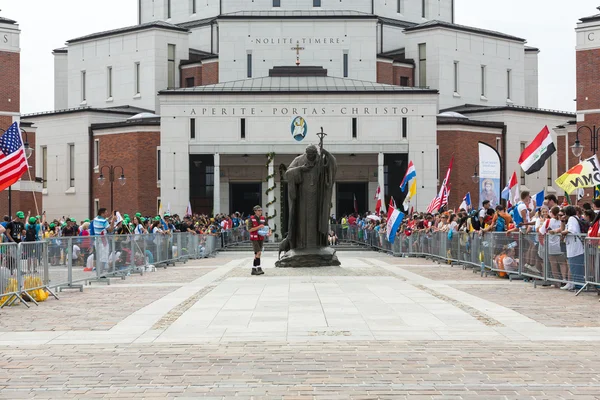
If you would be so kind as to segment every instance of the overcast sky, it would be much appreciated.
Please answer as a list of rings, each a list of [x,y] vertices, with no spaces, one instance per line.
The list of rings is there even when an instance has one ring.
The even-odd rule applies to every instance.
[[[456,0],[456,23],[500,31],[527,39],[528,45],[540,48],[539,63],[539,105],[544,108],[573,111],[575,107],[575,36],[574,29],[579,17],[596,14],[597,0]],[[0,16],[17,20],[21,29],[21,109],[22,113],[45,111],[53,109],[53,58],[51,52],[54,48],[63,47],[66,40],[94,32],[137,24],[136,0],[104,0],[100,1],[80,0],[0,0]]]

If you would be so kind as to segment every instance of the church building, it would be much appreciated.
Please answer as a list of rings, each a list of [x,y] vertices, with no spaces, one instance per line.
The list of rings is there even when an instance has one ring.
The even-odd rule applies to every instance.
[[[454,156],[450,207],[458,205],[467,191],[478,203],[479,185],[470,178],[477,172],[477,145],[481,140],[498,150],[502,164],[501,186],[517,167],[520,152],[546,124],[556,140],[567,142],[564,127],[576,118],[574,113],[538,109],[538,50],[516,36],[455,23],[454,0],[138,0],[138,25],[67,39],[65,47],[54,49],[55,110],[25,116],[36,128],[37,176],[44,178],[43,206],[51,215],[62,215],[66,206],[77,219],[90,216],[99,206],[155,214],[160,204],[182,215],[189,202],[196,213],[249,213],[255,204],[262,204],[277,223],[285,211],[286,185],[280,180],[286,166],[309,145],[320,143],[338,159],[339,169],[330,212],[336,216],[358,211],[374,210],[377,186],[401,205],[404,196],[398,188],[410,160],[414,163],[418,179],[417,194],[410,206],[423,211],[436,194],[450,159]],[[555,191],[554,181],[562,168],[556,153],[545,169],[536,174],[521,177],[521,186],[533,190]],[[114,190],[99,184],[99,177],[114,178]]]

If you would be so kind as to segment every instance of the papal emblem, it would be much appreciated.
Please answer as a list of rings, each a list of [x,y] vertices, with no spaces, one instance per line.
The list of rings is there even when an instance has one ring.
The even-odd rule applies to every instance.
[[[306,137],[307,131],[307,124],[304,118],[300,116],[296,116],[293,120],[291,124],[291,133],[293,138],[297,141],[301,141]]]

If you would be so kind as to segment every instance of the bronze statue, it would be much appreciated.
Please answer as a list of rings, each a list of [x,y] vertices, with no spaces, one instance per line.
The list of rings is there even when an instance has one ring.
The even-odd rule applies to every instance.
[[[280,250],[287,250],[284,255],[275,265],[279,267],[304,267],[334,265],[340,265],[333,249],[327,247],[327,239],[332,193],[337,170],[336,158],[323,148],[323,139],[325,135],[321,130],[319,147],[312,145],[308,146],[304,154],[296,158],[290,165],[285,174],[285,178],[288,183],[288,198],[289,212],[288,235],[280,245]]]

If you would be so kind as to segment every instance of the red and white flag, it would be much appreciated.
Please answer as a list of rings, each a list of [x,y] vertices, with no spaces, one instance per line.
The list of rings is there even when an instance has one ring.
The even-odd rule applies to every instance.
[[[0,191],[5,189],[17,182],[20,178],[28,169],[27,159],[21,137],[21,133],[17,123],[15,121],[0,138]]]
[[[379,215],[383,204],[384,204],[384,195],[379,185],[377,188],[377,191],[375,197],[376,202],[376,206],[375,210],[377,215]]]
[[[514,172],[510,180],[507,185],[503,190],[501,194],[501,198],[506,199],[509,207],[513,205],[518,203],[520,199],[519,196],[519,187],[516,172]]]

